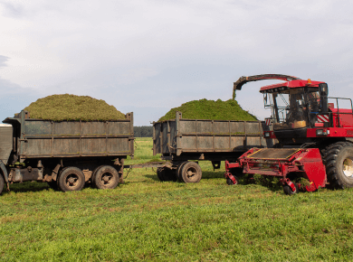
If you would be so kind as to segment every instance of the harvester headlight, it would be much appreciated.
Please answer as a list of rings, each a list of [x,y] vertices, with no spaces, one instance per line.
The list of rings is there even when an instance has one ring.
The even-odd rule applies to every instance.
[[[317,129],[316,132],[317,137],[318,136],[323,136],[331,134],[330,133],[330,131],[326,129]]]

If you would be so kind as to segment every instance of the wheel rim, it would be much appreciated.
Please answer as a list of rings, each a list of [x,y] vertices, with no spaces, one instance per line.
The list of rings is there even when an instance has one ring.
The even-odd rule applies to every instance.
[[[186,176],[187,180],[191,181],[195,181],[199,178],[197,176],[197,172],[196,168],[192,167],[190,167],[186,172]]]
[[[102,175],[100,181],[103,186],[109,186],[113,184],[114,182],[113,175],[110,173],[105,173],[103,174]]]
[[[79,177],[75,174],[70,174],[66,177],[65,181],[65,185],[66,183],[67,188],[73,189],[77,188],[80,184]]]
[[[352,160],[347,158],[343,162],[343,172],[346,177],[348,177],[352,178],[353,176],[353,162]]]

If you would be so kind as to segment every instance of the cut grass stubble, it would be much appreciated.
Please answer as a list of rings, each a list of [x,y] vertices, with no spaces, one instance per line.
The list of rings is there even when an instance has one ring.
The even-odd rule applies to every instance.
[[[0,229],[1,261],[35,261],[42,260],[61,261],[65,260],[114,261],[148,260],[153,261],[305,261],[352,261],[353,247],[353,209],[349,203],[353,200],[353,190],[335,191],[322,189],[315,193],[302,193],[291,197],[285,196],[281,190],[271,190],[260,185],[251,184],[247,185],[227,186],[223,176],[224,170],[213,172],[210,162],[200,162],[203,172],[203,178],[199,184],[187,184],[158,181],[156,174],[150,169],[136,169],[132,171],[124,184],[113,190],[99,190],[87,188],[79,192],[62,193],[51,190],[43,183],[26,183],[14,185],[14,190],[1,196],[0,219]],[[152,141],[147,139],[137,139],[136,157],[141,160],[127,160],[133,162],[146,161],[149,147],[150,160],[152,155]]]

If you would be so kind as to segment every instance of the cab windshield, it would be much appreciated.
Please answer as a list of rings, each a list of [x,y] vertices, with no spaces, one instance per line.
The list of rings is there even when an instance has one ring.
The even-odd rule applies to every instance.
[[[277,121],[274,125],[274,130],[285,129],[290,129],[308,127],[314,127],[316,120],[316,115],[319,110],[320,100],[320,96],[318,90],[313,88],[308,90],[304,90],[304,88],[297,88],[288,90],[278,93],[273,94],[275,102],[275,108]]]

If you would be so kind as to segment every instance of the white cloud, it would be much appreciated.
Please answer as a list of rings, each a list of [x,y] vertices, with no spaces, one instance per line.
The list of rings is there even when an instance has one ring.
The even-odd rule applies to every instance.
[[[240,1],[221,0],[168,1],[148,0],[120,1],[64,0],[59,2],[14,0],[16,1],[0,1],[0,24],[5,26],[0,26],[0,55],[8,58],[5,65],[0,68],[0,78],[20,88],[20,95],[27,92],[40,96],[56,93],[66,93],[85,94],[102,99],[122,110],[134,109],[136,124],[149,123],[145,119],[146,111],[151,110],[152,121],[162,115],[170,108],[192,99],[228,99],[231,95],[232,84],[239,76],[266,73],[280,73],[326,81],[332,86],[331,94],[344,93],[350,82],[353,35],[351,14],[353,3],[349,1],[336,2],[332,1],[281,1],[277,0],[261,1],[256,0]],[[262,108],[262,98],[258,91],[259,84],[250,84],[238,94],[238,101],[248,110],[260,116],[268,114]]]

